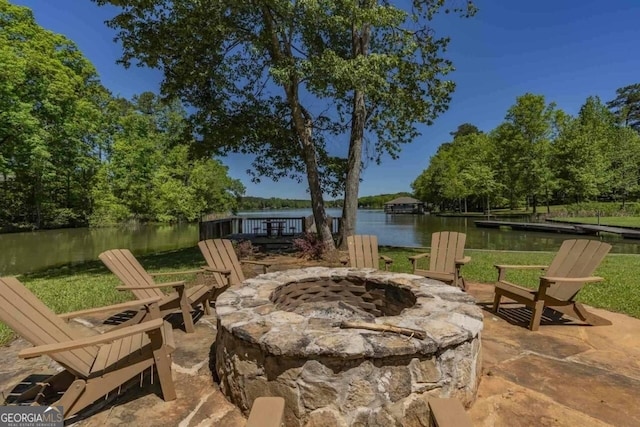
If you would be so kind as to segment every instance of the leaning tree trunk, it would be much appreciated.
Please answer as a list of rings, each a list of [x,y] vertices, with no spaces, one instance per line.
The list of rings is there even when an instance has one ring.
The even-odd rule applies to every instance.
[[[305,164],[306,172],[312,204],[312,210],[318,234],[325,245],[326,250],[331,251],[335,250],[335,245],[332,233],[327,221],[317,161],[317,154],[313,139],[313,125],[311,116],[300,104],[298,89],[299,82],[295,73],[291,73],[288,82],[283,85],[288,103],[291,109],[291,115],[294,128],[300,144],[301,156]],[[274,63],[288,63],[293,57],[290,43],[280,43],[272,13],[267,6],[263,4],[264,31],[269,40],[268,49]]]
[[[290,102],[294,124],[301,146],[301,154],[306,167],[306,173],[309,186],[313,214],[318,234],[325,245],[325,249],[329,251],[335,250],[335,245],[330,226],[327,221],[326,213],[324,203],[317,160],[317,155],[312,135],[312,121],[310,116],[297,101],[294,93],[290,98]]]

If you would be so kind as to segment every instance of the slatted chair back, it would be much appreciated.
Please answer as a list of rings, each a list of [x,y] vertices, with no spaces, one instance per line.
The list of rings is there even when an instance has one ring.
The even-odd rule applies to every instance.
[[[377,236],[373,235],[353,235],[347,237],[347,242],[349,254],[349,266],[356,268],[372,268],[379,269],[379,264],[378,243]]]
[[[578,239],[565,240],[546,272],[544,276],[553,277],[565,277],[570,278],[585,277],[589,277],[600,264],[611,248],[610,244],[596,240]],[[586,283],[570,283],[559,281],[550,285],[545,294],[560,301],[572,301]]]
[[[213,269],[224,270],[228,270],[231,272],[229,280],[231,285],[236,285],[242,283],[245,279],[240,262],[237,257],[235,250],[231,241],[227,239],[209,239],[198,242],[198,245],[209,267]],[[217,284],[223,285],[227,283],[225,276],[219,273],[211,272]]]
[[[156,285],[152,278],[128,249],[114,249],[103,252],[99,256],[100,260],[106,265],[108,269],[118,277],[125,286],[140,287],[144,289],[131,290],[137,299],[144,299],[152,297],[163,297],[164,293],[158,288],[145,288],[143,287]]]
[[[453,274],[456,274],[456,265],[455,261],[464,258],[464,253],[466,238],[466,234],[462,233],[444,231],[446,232],[437,232],[432,234],[431,246],[430,263],[429,271]]]
[[[0,277],[0,319],[19,335],[35,346],[60,343],[82,338],[71,328],[21,283],[15,277]],[[49,356],[62,365],[76,376],[87,377],[98,352],[98,346],[94,346],[54,353]]]

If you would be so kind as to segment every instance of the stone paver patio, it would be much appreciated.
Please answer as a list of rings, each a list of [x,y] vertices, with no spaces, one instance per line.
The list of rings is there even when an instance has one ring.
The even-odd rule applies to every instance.
[[[492,299],[493,286],[472,283],[469,291],[484,309],[484,330],[482,334],[483,360],[482,375],[476,402],[468,411],[476,426],[640,426],[640,320],[619,314],[593,309],[598,314],[612,321],[612,326],[590,327],[544,319],[539,332],[531,332],[525,327],[528,314],[523,307],[506,304],[504,313],[497,317],[487,310]],[[173,373],[178,396],[178,400],[167,402],[162,401],[158,384],[150,385],[147,377],[143,388],[138,387],[139,379],[118,396],[114,394],[89,408],[77,422],[78,426],[112,426],[119,425],[201,427],[206,426],[243,427],[246,421],[242,413],[221,394],[212,374],[210,356],[213,352],[216,333],[216,320],[214,316],[204,316],[197,321],[195,334],[186,335],[183,331],[177,329],[175,335],[178,348],[174,354]],[[29,374],[51,372],[50,359],[42,358],[23,360],[17,358],[17,353],[29,344],[19,339],[0,350],[0,390],[5,391]],[[72,321],[75,326],[89,334],[97,332],[85,326]],[[419,420],[416,425],[428,425],[428,420]],[[95,325],[99,323],[96,319],[86,319]]]

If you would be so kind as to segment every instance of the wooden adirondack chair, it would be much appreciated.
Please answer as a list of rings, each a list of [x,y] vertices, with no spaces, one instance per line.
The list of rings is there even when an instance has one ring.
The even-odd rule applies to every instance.
[[[239,260],[234,249],[231,241],[226,239],[209,239],[198,242],[198,245],[207,264],[203,269],[210,273],[218,284],[222,286],[236,285],[242,283],[245,279],[242,269],[241,263],[245,263],[263,266],[263,271],[265,274],[273,263],[249,260]]]
[[[0,319],[21,336],[35,346],[21,351],[18,357],[27,358],[48,355],[65,369],[24,391],[11,402],[16,403],[34,400],[34,404],[62,405],[65,420],[149,368],[156,370],[165,401],[174,400],[176,395],[171,373],[171,363],[170,354],[175,347],[171,327],[159,317],[137,325],[110,331],[96,336],[83,337],[57,316],[14,277],[1,277],[0,282]],[[66,317],[142,305],[143,301],[132,302],[67,314]],[[157,304],[157,299],[146,300],[144,304]],[[154,312],[158,313],[157,306]]]
[[[455,232],[437,232],[432,234],[431,247],[431,253],[420,254],[409,257],[413,268],[413,274],[420,275],[437,280],[443,281],[466,291],[466,283],[461,274],[461,267],[472,259],[464,256],[464,251],[466,239],[466,234]],[[429,269],[419,269],[418,260],[425,257],[430,257]]]
[[[591,275],[611,249],[611,245],[597,240],[575,239],[564,241],[550,266],[538,265],[523,266],[507,265],[494,265],[498,270],[498,281],[495,285],[495,295],[493,307],[493,311],[497,313],[503,295],[534,309],[529,328],[533,331],[538,330],[542,314],[545,306],[567,315],[578,318],[582,321],[592,325],[611,325],[610,321],[587,311],[584,306],[575,300],[578,293],[586,283],[598,282],[605,279]],[[507,281],[505,275],[507,269],[535,269],[546,270],[545,275],[540,277],[539,289],[535,290],[521,287]]]
[[[379,260],[383,260],[385,264],[384,267],[385,271],[389,271],[389,266],[394,262],[391,258],[384,256],[378,254],[378,245],[377,236],[373,235],[353,235],[347,237],[348,255],[348,259],[343,263],[348,263],[349,267],[360,268],[372,268],[379,269]]]
[[[210,314],[208,302],[212,293],[213,286],[207,285],[199,285],[186,288],[186,281],[181,281],[156,284],[153,277],[178,274],[201,273],[202,269],[176,272],[149,274],[128,249],[115,249],[102,252],[99,257],[111,272],[112,272],[125,284],[116,288],[119,290],[129,290],[140,300],[155,297],[160,297],[159,308],[162,317],[178,310],[182,312],[186,332],[191,334],[195,330],[191,312],[192,308],[201,304],[205,313]],[[139,312],[131,319],[119,326],[124,326],[139,322],[144,313]],[[168,294],[162,292],[161,287],[173,287],[176,291]]]

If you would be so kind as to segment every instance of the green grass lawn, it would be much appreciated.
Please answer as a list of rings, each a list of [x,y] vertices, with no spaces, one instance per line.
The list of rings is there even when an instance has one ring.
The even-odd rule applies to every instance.
[[[610,226],[625,227],[640,227],[640,217],[600,217],[600,225]],[[559,217],[554,219],[554,221],[558,221],[574,223],[594,224],[598,224],[598,219],[595,217]]]
[[[99,262],[91,262],[68,268],[59,268],[21,276],[18,278],[48,306],[58,313],[103,306],[133,299],[133,295],[114,289],[121,283]],[[605,278],[605,282],[586,285],[580,293],[578,300],[590,305],[640,318],[640,255],[610,254],[605,259],[595,274]],[[497,279],[497,273],[494,264],[549,264],[555,253],[545,252],[517,252],[469,250],[465,253],[472,258],[471,262],[463,267],[463,274],[468,281],[492,283]],[[181,250],[139,257],[140,263],[151,272],[175,271],[196,268],[204,264],[200,251],[196,247]],[[418,252],[406,249],[381,248],[381,253],[390,257],[394,260],[391,270],[401,272],[411,272],[411,267],[407,257]],[[538,282],[539,271],[509,271],[507,278],[512,282],[535,288]],[[0,344],[6,344],[14,338],[13,332],[0,322]],[[170,276],[162,280],[170,281],[190,278]]]

